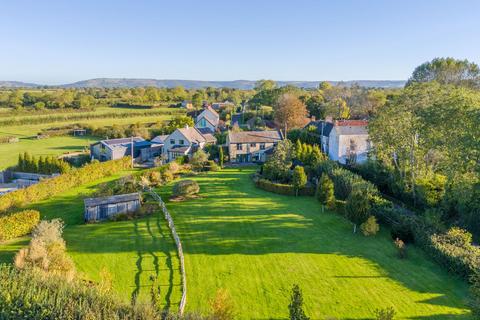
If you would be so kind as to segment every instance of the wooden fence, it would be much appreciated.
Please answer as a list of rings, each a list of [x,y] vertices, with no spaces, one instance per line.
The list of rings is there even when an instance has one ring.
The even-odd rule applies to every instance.
[[[175,227],[174,222],[165,205],[165,204],[159,195],[150,188],[147,188],[148,193],[156,200],[158,201],[160,208],[161,208],[169,227],[177,247],[178,254],[180,262],[180,268],[182,281],[182,295],[180,303],[179,310],[180,315],[183,315],[186,303],[187,289],[185,268],[184,257],[182,246],[180,239],[176,231]]]

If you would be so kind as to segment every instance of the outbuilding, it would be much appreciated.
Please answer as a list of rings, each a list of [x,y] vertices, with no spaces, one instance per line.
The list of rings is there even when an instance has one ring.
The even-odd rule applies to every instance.
[[[84,199],[84,203],[85,209],[84,214],[84,218],[86,222],[105,220],[119,214],[131,213],[140,209],[141,205],[141,198],[139,193],[131,193],[129,194],[116,195],[107,197],[89,198]]]

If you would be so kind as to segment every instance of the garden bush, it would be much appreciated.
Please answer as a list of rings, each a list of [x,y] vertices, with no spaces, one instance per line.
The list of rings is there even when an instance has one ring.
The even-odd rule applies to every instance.
[[[103,162],[94,161],[87,165],[81,168],[69,171],[69,172],[53,178],[43,180],[36,184],[7,194],[0,197],[0,214],[9,210],[20,207],[42,200],[46,199],[54,195],[62,193],[71,188],[115,174],[130,167],[131,163],[130,157],[125,157],[121,159]]]
[[[195,195],[199,193],[200,189],[200,188],[197,182],[192,180],[184,180],[177,182],[173,187],[173,196],[182,197],[190,197]]]
[[[379,226],[374,216],[370,216],[363,224],[361,224],[360,228],[363,234],[366,236],[376,235],[377,234],[379,230]]]
[[[40,220],[40,213],[35,210],[24,210],[17,212],[12,212],[6,215],[0,217],[0,241],[4,241],[29,234],[38,223]]]

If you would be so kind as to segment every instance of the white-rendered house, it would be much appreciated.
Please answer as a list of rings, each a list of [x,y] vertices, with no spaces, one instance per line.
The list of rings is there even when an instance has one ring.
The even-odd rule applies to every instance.
[[[220,118],[217,112],[210,107],[206,107],[197,117],[196,120],[195,127],[200,129],[207,128],[213,133],[214,132],[215,132],[218,127],[219,122]]]

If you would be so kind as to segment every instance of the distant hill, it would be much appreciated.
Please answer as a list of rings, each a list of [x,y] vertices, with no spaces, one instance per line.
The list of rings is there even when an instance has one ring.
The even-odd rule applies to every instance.
[[[216,88],[225,87],[239,89],[252,89],[255,85],[256,81],[246,80],[222,81],[183,80],[166,79],[162,80],[152,79],[111,78],[110,78],[97,78],[66,84],[51,87],[74,88],[111,88],[120,87],[125,88],[154,86],[155,87],[165,87],[169,88],[177,86],[182,86],[189,89],[212,87]],[[365,87],[388,88],[399,88],[404,86],[405,81],[401,80],[352,80],[350,81],[327,81],[333,84],[342,84],[346,86],[350,86],[354,84]],[[292,85],[305,88],[316,88],[321,81],[277,81],[278,86]],[[13,81],[0,81],[0,87],[44,87],[44,85],[33,84]]]
[[[41,85],[30,83],[21,82],[17,81],[0,81],[0,87],[15,88],[21,88],[19,87],[28,88],[26,87],[31,88],[40,87]]]

